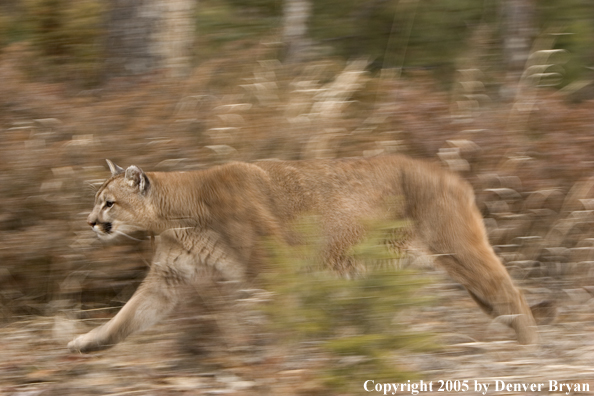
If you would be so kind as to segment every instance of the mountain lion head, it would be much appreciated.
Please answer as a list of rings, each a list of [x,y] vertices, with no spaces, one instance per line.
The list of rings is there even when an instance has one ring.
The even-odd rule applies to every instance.
[[[101,240],[112,240],[120,236],[137,239],[131,235],[135,235],[140,231],[148,230],[146,222],[151,216],[147,199],[150,188],[150,183],[148,178],[141,169],[135,166],[131,166],[126,170],[107,160],[113,176],[103,184],[96,194],[94,208],[86,220]]]

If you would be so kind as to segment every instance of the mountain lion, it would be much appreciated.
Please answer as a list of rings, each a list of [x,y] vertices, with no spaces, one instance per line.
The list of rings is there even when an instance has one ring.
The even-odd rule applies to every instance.
[[[537,343],[536,325],[529,307],[490,245],[471,187],[459,177],[438,167],[403,156],[381,156],[367,159],[360,158],[331,160],[236,162],[198,171],[184,172],[144,172],[134,165],[125,170],[108,161],[112,175],[97,192],[94,207],[87,221],[100,239],[107,240],[141,230],[161,235],[152,265],[145,280],[117,315],[105,324],[75,339],[68,344],[69,350],[85,352],[107,348],[121,341],[132,333],[149,327],[170,312],[180,298],[180,286],[191,284],[205,268],[212,268],[228,279],[241,280],[258,255],[255,247],[259,238],[266,236],[277,237],[288,242],[292,239],[288,224],[300,214],[314,213],[319,216],[324,238],[321,254],[330,267],[347,276],[357,271],[355,261],[347,254],[349,247],[361,240],[364,234],[363,219],[386,219],[411,218],[415,235],[436,257],[436,262],[467,289],[470,295],[484,311],[493,316],[506,315],[521,344]],[[394,197],[401,197],[402,205],[394,205]]]

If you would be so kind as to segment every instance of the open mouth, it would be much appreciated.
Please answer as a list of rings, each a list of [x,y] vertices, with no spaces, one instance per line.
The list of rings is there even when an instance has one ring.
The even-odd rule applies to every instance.
[[[103,232],[107,234],[109,234],[111,232],[112,228],[112,223],[104,223],[103,226]]]
[[[142,241],[147,238],[147,233],[140,229],[134,227],[124,226],[120,225],[117,229],[114,229],[113,223],[108,222],[106,223],[98,223],[94,224],[92,228],[95,232],[98,238],[102,240],[109,241],[116,239],[120,239],[123,241],[127,240]]]
[[[96,223],[92,224],[92,226],[93,231],[95,231],[99,237],[104,237],[111,234],[112,230],[112,223]]]

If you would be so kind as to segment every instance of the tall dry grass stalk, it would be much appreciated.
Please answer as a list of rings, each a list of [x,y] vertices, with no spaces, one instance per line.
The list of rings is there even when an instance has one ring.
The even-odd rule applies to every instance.
[[[305,66],[301,74],[287,83],[280,76],[287,74],[287,67],[275,60],[260,62],[248,84],[240,85],[250,96],[254,98],[259,106],[269,109],[275,118],[279,117],[284,124],[278,131],[293,144],[303,148],[298,151],[301,158],[312,158],[333,157],[337,154],[331,149],[331,140],[345,132],[337,127],[337,121],[345,117],[347,108],[353,102],[352,97],[364,87],[368,79],[368,74],[365,70],[368,65],[367,60],[357,60],[349,63],[326,83],[322,81],[328,78],[328,69],[333,65],[329,62],[316,63]],[[242,109],[240,102],[229,106]]]
[[[553,58],[560,54],[564,54],[567,51],[559,49],[554,49],[554,36],[548,33],[542,37],[535,40],[532,50],[528,58],[520,79],[517,85],[513,101],[508,120],[508,131],[512,133],[516,139],[520,138],[527,129],[529,119],[533,111],[537,107],[538,96],[540,88],[557,86],[561,82],[563,58],[556,60]]]

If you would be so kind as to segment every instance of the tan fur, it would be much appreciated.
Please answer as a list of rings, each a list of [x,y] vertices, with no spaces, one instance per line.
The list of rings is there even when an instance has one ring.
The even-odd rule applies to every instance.
[[[292,231],[286,225],[302,213],[314,213],[319,215],[324,236],[323,256],[330,266],[343,274],[352,274],[358,269],[345,251],[363,238],[364,230],[361,221],[372,218],[387,220],[407,217],[413,221],[416,235],[436,257],[436,261],[456,280],[462,284],[482,309],[492,316],[507,315],[507,321],[516,332],[519,342],[525,344],[537,343],[536,326],[528,306],[489,244],[480,214],[476,207],[471,187],[457,176],[433,166],[404,156],[388,156],[369,159],[315,160],[309,161],[263,161],[252,164],[232,163],[202,171],[167,173],[145,173],[133,165],[125,171],[109,162],[113,175],[97,193],[95,206],[87,221],[103,240],[142,229],[162,235],[149,274],[134,296],[110,322],[70,342],[69,349],[84,352],[108,347],[122,340],[131,333],[152,325],[171,310],[179,298],[179,286],[191,283],[206,268],[212,268],[228,278],[242,280],[256,254],[254,248],[260,236],[273,236],[289,240]],[[393,197],[402,197],[403,204],[394,205]]]

